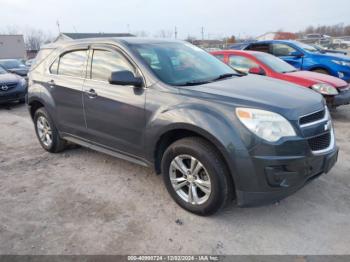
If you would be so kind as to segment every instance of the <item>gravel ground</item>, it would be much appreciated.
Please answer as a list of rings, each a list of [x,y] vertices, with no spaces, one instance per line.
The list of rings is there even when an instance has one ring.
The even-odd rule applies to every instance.
[[[34,128],[25,106],[13,106],[10,110],[5,107],[0,107],[0,254],[179,254],[350,254],[350,106],[346,106],[332,113],[334,119],[338,145],[341,149],[338,163],[329,174],[322,176],[293,195],[277,204],[258,208],[238,208],[233,205],[217,215],[210,217],[198,217],[183,210],[175,204],[165,190],[160,176],[156,176],[153,171],[112,157],[83,148],[71,149],[60,154],[50,154],[41,149],[34,133]]]

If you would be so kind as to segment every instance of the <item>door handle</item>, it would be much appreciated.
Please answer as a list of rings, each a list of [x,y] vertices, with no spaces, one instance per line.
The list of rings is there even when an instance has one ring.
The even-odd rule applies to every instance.
[[[97,97],[97,94],[95,90],[93,89],[88,90],[90,91],[86,91],[86,95],[87,94],[89,98],[93,98]]]

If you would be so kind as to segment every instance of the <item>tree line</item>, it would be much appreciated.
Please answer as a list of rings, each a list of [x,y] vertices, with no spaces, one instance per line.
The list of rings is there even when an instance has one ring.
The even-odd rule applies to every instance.
[[[306,27],[306,28],[298,33],[299,36],[303,36],[303,35],[316,33],[326,35],[332,36],[333,37],[350,36],[350,24],[348,25],[343,24],[345,23],[339,23],[341,24],[330,25],[326,25],[310,26]]]

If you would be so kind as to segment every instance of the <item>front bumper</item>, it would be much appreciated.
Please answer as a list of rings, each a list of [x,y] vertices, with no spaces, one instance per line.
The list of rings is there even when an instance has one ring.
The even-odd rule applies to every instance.
[[[25,99],[26,93],[27,95],[27,90],[25,89],[23,90],[12,90],[8,92],[0,92],[0,103],[6,103],[20,100]]]
[[[256,166],[255,170],[260,170],[259,174],[262,178],[259,183],[260,185],[261,191],[245,191],[237,190],[237,200],[239,206],[258,206],[272,203],[282,199],[292,194],[311,181],[324,173],[328,173],[337,161],[338,155],[338,148],[334,146],[333,150],[321,155],[298,156],[278,157],[259,157],[254,159],[253,161]]]
[[[343,105],[350,104],[350,89],[348,89],[344,91],[340,91],[339,94],[333,97],[329,100],[329,104],[333,107],[337,107]],[[328,104],[328,99],[327,102]]]

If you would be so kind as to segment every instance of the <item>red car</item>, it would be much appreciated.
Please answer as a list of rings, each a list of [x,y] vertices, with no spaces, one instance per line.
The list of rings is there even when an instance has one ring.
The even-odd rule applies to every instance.
[[[235,69],[240,72],[258,74],[294,83],[314,90],[322,94],[325,98],[329,106],[334,107],[350,103],[350,86],[347,82],[335,77],[323,74],[307,71],[300,71],[284,61],[272,55],[266,53],[253,51],[227,50],[211,52],[214,56]]]

